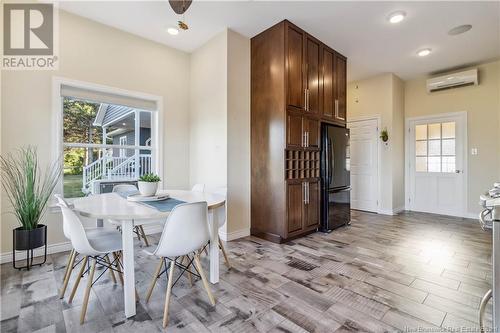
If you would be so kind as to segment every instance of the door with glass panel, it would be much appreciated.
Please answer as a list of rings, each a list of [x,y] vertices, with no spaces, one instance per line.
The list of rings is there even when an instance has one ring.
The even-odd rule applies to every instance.
[[[410,210],[464,217],[465,209],[464,147],[466,131],[464,118],[460,116],[414,120],[409,122],[409,191],[408,204]]]

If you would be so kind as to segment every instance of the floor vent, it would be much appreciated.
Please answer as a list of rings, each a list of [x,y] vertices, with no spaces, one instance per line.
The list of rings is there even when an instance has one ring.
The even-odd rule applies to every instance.
[[[287,264],[288,266],[301,270],[306,271],[310,271],[318,267],[318,266],[315,265],[301,260],[300,259],[292,258]]]

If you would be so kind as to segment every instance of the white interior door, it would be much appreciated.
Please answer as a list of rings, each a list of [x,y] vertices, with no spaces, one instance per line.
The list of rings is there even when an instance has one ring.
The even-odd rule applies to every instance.
[[[349,122],[348,127],[350,130],[350,161],[351,193],[351,208],[360,210],[377,212],[378,202],[378,120],[375,119],[364,120]]]
[[[410,210],[456,216],[464,216],[466,203],[465,190],[465,172],[466,114],[446,117],[413,120],[409,122],[409,186],[410,184],[408,202]]]

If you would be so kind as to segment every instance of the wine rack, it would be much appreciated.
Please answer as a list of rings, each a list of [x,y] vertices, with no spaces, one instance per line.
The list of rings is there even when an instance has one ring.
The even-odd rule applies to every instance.
[[[285,169],[286,179],[299,179],[320,178],[320,151],[304,150],[286,150],[285,153],[286,156],[285,161]]]

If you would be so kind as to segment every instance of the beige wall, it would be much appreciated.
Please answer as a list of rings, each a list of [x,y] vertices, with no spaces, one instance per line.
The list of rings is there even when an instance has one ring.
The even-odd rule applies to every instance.
[[[227,232],[231,238],[237,233],[242,234],[249,233],[250,223],[250,39],[228,29],[228,62],[227,119],[227,146],[228,154],[227,158],[228,202],[228,219]]]
[[[190,163],[190,184],[203,183],[210,190],[227,186],[227,29],[213,38],[191,54],[190,89],[190,105],[189,109],[190,133],[189,147]]]
[[[401,156],[404,145],[402,141],[402,135],[403,111],[402,107],[403,101],[403,82],[390,72],[363,80],[349,83],[347,89],[347,117],[348,121],[371,116],[380,116],[381,122],[381,126],[380,130],[387,128],[389,135],[389,140],[387,144],[379,143],[380,155],[380,185],[379,212],[387,214],[391,214],[400,210],[404,206],[401,202],[401,193],[404,201],[404,187],[403,178],[404,172],[403,165],[397,159]]]
[[[186,188],[189,184],[189,120],[188,116],[189,66],[189,55],[167,47],[68,13],[60,11],[60,69],[56,71],[2,71],[1,93],[3,97],[1,104],[1,153],[8,152],[23,145],[37,145],[43,163],[47,163],[54,144],[50,138],[54,128],[52,117],[52,76],[58,76],[162,96],[164,101],[164,137],[163,144],[164,168],[162,177],[169,188]],[[17,220],[11,215],[4,215],[9,209],[3,197],[1,211],[4,217],[1,226],[1,253],[11,251],[12,229],[17,226]],[[59,214],[47,214],[43,222],[49,225],[49,245],[66,241],[62,233],[62,226]]]
[[[208,191],[222,187],[228,187],[227,223],[221,237],[231,239],[236,236],[249,233],[250,221],[250,58],[250,39],[226,29],[191,54],[190,95],[190,184],[205,183]]]
[[[500,119],[499,88],[500,75],[499,71],[500,61],[496,61],[478,66],[479,72],[479,85],[446,90],[429,94],[426,90],[425,78],[416,79],[405,82],[405,117],[412,117],[462,111],[467,111],[468,131],[468,198],[467,209],[469,213],[476,213],[480,211],[478,200],[480,194],[491,187],[494,181],[498,181],[500,174]],[[471,148],[478,148],[478,156],[470,154]]]

